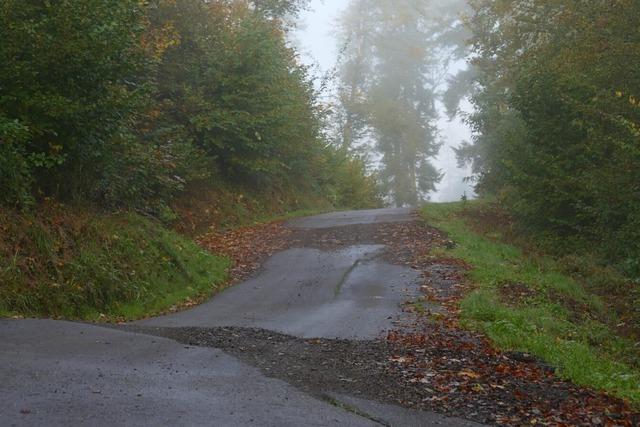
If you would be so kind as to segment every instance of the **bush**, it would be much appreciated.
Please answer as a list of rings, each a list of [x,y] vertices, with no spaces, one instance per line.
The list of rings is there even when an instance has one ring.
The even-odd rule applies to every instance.
[[[33,200],[31,194],[32,175],[29,163],[25,157],[24,148],[24,142],[28,137],[28,130],[17,121],[11,121],[4,119],[0,115],[0,204],[4,204],[8,206],[28,206],[32,204]]]
[[[25,180],[24,189],[32,179],[38,191],[66,198],[86,195],[110,160],[115,136],[127,132],[127,127],[144,91],[140,77],[146,65],[144,53],[139,41],[144,30],[143,21],[144,11],[137,0],[127,0],[111,3],[100,0],[80,0],[72,2],[41,2],[14,0],[5,0],[0,8],[0,61],[3,65],[0,69],[0,116],[29,130],[28,136],[15,143],[12,152],[20,154],[26,164],[21,175]]]

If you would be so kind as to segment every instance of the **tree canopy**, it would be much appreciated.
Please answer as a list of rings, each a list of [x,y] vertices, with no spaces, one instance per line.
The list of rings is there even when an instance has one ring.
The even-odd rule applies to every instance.
[[[345,200],[345,194],[360,194],[363,198],[352,203],[367,205],[376,199],[362,163],[332,146],[322,137],[323,113],[310,75],[286,40],[287,20],[307,4],[304,0],[250,1],[160,0],[107,2],[103,0],[49,1],[1,0],[0,5],[0,139],[0,198],[4,205],[25,207],[44,197],[93,203],[107,208],[132,208],[154,213],[162,209],[191,182],[204,179],[242,183],[256,187],[287,188],[316,193],[334,201]]]

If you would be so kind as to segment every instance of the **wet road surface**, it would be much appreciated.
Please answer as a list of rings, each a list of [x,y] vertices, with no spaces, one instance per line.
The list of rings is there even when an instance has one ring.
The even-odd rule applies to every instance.
[[[378,403],[351,396],[334,395],[324,398],[312,397],[280,380],[266,377],[258,370],[215,348],[190,346],[166,338],[75,323],[45,320],[0,320],[0,425],[32,426],[41,425],[132,425],[301,426],[432,425],[471,426],[470,422]],[[382,256],[384,247],[377,245],[357,245],[334,252],[307,248],[290,249],[274,255],[254,278],[228,289],[207,303],[190,310],[137,323],[141,327],[194,327],[199,328],[233,326],[265,329],[303,338],[342,338],[355,340],[374,338],[391,328],[394,317],[401,314],[401,304],[417,292],[418,276],[413,270],[387,263]],[[408,209],[377,210],[334,213],[289,221],[288,227],[316,229],[363,224],[412,221],[415,215]]]
[[[256,369],[240,362],[216,349],[186,346],[171,340],[80,324],[42,320],[0,321],[2,348],[0,352],[0,369],[2,376],[0,383],[0,426],[237,426],[340,426],[344,425],[363,426],[376,425],[372,421],[310,397],[281,381],[265,377]]]
[[[196,326],[200,327],[237,326],[262,328],[305,338],[334,338],[365,339],[374,338],[392,327],[392,320],[398,313],[401,304],[417,293],[418,283],[418,273],[408,268],[391,265],[381,260],[384,247],[371,245],[350,247],[336,252],[326,252],[315,249],[290,249],[275,255],[267,261],[261,273],[256,277],[229,289],[207,303],[193,309],[168,316],[156,318],[139,323],[148,326],[183,327]]]
[[[293,219],[287,222],[287,226],[294,228],[305,228],[316,229],[361,224],[383,223],[394,222],[408,222],[416,219],[414,210],[405,208],[388,208],[386,209],[365,210],[357,211],[347,211],[330,213],[309,217]]]

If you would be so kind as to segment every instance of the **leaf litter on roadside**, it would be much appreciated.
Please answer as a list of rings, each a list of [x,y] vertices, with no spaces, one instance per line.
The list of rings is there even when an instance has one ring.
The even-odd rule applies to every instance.
[[[364,224],[315,230],[311,229],[291,230],[278,222],[219,233],[211,233],[200,238],[199,243],[209,250],[232,258],[231,282],[238,282],[254,274],[266,258],[278,251],[293,247],[313,247],[324,250],[335,250],[358,244],[385,244],[388,248],[385,257],[389,262],[410,267],[421,272],[424,282],[421,287],[425,301],[438,304],[443,309],[433,313],[406,308],[413,316],[412,321],[396,331],[390,331],[386,337],[388,354],[377,363],[386,366],[384,374],[396,379],[391,382],[405,388],[399,395],[403,397],[398,403],[408,407],[439,412],[497,425],[612,426],[629,426],[640,425],[639,415],[623,401],[605,394],[577,386],[556,376],[553,369],[530,355],[500,352],[482,335],[462,329],[459,324],[459,302],[471,286],[464,279],[464,272],[472,267],[461,261],[434,255],[432,248],[453,245],[440,231],[418,222],[375,224]],[[338,382],[349,383],[341,377]]]
[[[198,243],[203,247],[211,252],[229,257],[233,263],[229,273],[231,282],[234,283],[247,278],[254,274],[261,266],[262,262],[268,257],[288,246],[287,236],[291,234],[291,230],[283,227],[281,221],[236,229],[225,232],[217,232],[213,231],[198,238]]]

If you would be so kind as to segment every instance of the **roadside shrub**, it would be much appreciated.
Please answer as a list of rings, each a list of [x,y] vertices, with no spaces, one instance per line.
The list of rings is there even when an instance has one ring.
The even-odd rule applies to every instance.
[[[211,161],[199,150],[188,143],[142,143],[133,139],[119,146],[113,161],[106,168],[101,179],[96,186],[95,199],[105,206],[112,208],[133,208],[160,218],[168,215],[170,201],[183,191],[189,182],[206,178],[215,170]]]
[[[0,5],[0,95],[0,116],[29,130],[28,137],[22,138],[12,151],[22,157],[24,165],[20,175],[26,180],[23,189],[32,177],[36,189],[44,194],[68,198],[86,196],[112,157],[115,136],[125,133],[144,92],[142,77],[146,64],[145,55],[140,43],[144,31],[142,3],[136,0],[105,2],[101,0],[86,0],[51,2],[39,1],[6,0]]]
[[[363,209],[383,206],[382,199],[380,190],[375,176],[368,175],[366,169],[365,163],[360,159],[345,153],[340,150],[329,154],[329,159],[331,166],[329,170],[328,185],[332,190],[332,201],[336,206],[347,207],[354,209]]]
[[[9,121],[0,116],[0,204],[4,204],[10,206],[24,207],[33,204],[33,199],[31,193],[31,187],[33,179],[29,163],[25,156],[24,149],[24,142],[28,137],[28,130],[17,121]]]

